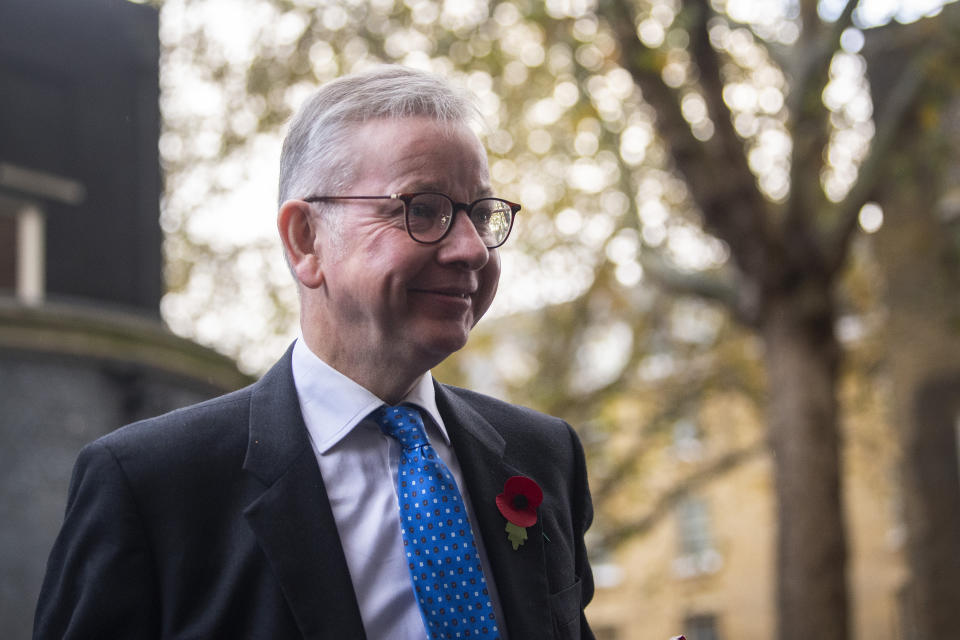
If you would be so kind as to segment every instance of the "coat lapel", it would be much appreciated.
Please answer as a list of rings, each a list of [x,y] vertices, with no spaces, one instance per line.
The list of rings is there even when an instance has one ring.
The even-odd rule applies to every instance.
[[[497,508],[494,499],[501,492],[507,479],[515,475],[531,475],[504,461],[506,443],[496,429],[465,400],[440,385],[436,385],[438,406],[451,439],[475,513],[483,542],[492,569],[509,636],[514,639],[552,638],[553,625],[548,597],[549,587],[545,571],[544,542],[541,521],[529,528],[527,541],[515,551],[509,542],[505,529],[506,521]]]
[[[247,507],[244,513],[281,587],[283,593],[305,638],[365,639],[359,609],[327,495],[300,410],[291,370],[291,350],[256,384],[251,400],[249,439],[244,469],[258,478],[265,486],[263,493]]]

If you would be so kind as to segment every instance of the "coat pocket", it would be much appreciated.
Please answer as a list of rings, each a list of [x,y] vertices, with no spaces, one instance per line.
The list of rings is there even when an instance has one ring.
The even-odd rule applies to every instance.
[[[581,598],[581,582],[578,578],[572,585],[550,596],[550,604],[557,638],[562,640],[580,638]]]

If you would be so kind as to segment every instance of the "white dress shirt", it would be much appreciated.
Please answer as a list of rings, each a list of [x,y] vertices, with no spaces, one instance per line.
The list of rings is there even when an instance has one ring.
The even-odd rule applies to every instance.
[[[326,488],[367,636],[372,640],[420,640],[427,636],[412,586],[403,546],[398,514],[396,479],[401,447],[396,440],[383,434],[372,420],[367,419],[370,413],[385,403],[371,392],[326,364],[307,347],[301,336],[296,342],[292,356],[292,371],[302,413]],[[402,401],[416,405],[432,419],[424,421],[430,443],[450,470],[461,490],[474,533],[495,613],[501,622],[503,617],[489,565],[460,469],[442,419],[437,408],[432,376],[427,371]],[[506,637],[501,624],[501,638]]]

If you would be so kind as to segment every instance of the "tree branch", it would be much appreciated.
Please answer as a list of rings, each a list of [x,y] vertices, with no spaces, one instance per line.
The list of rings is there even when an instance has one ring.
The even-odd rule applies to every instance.
[[[883,109],[876,121],[876,132],[867,156],[859,169],[857,181],[839,206],[835,226],[827,236],[825,258],[828,271],[832,273],[840,269],[845,262],[852,236],[856,232],[860,209],[869,198],[882,174],[889,154],[896,140],[903,122],[913,106],[925,80],[931,56],[936,48],[936,44],[928,44],[906,64],[883,101]]]
[[[685,368],[683,378],[666,381],[660,386],[644,390],[644,395],[657,400],[658,408],[654,414],[644,420],[640,428],[639,436],[627,450],[618,452],[617,459],[611,467],[598,470],[592,481],[591,492],[599,503],[606,500],[612,492],[618,489],[625,477],[635,474],[636,461],[648,447],[650,439],[661,434],[684,416],[689,416],[708,394],[732,391],[745,397],[758,407],[763,401],[762,379],[752,380],[750,374],[735,365],[721,367]],[[634,390],[637,383],[631,380]]]
[[[807,0],[803,4],[803,30],[801,40],[794,48],[799,52],[799,64],[794,68],[788,100],[789,114],[793,121],[790,175],[791,185],[790,196],[785,209],[784,228],[786,237],[792,238],[788,245],[795,260],[806,262],[814,261],[822,267],[823,249],[816,234],[815,214],[825,208],[826,202],[820,183],[823,153],[829,142],[829,111],[823,103],[823,90],[829,79],[829,67],[837,49],[842,32],[852,24],[852,15],[858,0],[848,0],[837,21],[828,27],[819,20],[815,0]]]
[[[634,520],[618,524],[601,532],[591,540],[591,546],[608,549],[615,547],[627,540],[645,533],[661,521],[681,499],[712,481],[718,476],[733,470],[768,450],[767,443],[762,441],[724,454],[687,476],[657,498],[653,505],[645,514]]]
[[[833,271],[840,269],[845,262],[851,240],[858,226],[859,211],[875,189],[884,172],[888,158],[903,124],[913,107],[930,71],[931,61],[945,41],[951,45],[960,21],[960,5],[952,4],[945,7],[939,18],[922,20],[908,25],[894,24],[870,30],[862,55],[866,58],[874,103],[882,106],[875,120],[876,132],[867,157],[859,169],[857,181],[837,209],[836,222],[826,239],[828,268]],[[891,82],[883,82],[880,69],[895,77]],[[899,66],[900,72],[890,74],[891,69]]]
[[[693,0],[685,11],[692,22],[690,27],[691,49],[698,52],[704,97],[715,119],[716,138],[703,142],[696,138],[682,113],[679,93],[667,86],[662,79],[663,54],[644,47],[636,35],[635,20],[628,3],[617,0],[601,0],[599,13],[605,17],[620,47],[622,67],[630,73],[642,92],[644,100],[656,110],[660,138],[668,147],[676,169],[682,174],[702,214],[706,228],[729,245],[734,262],[751,278],[758,279],[769,277],[779,254],[768,231],[767,216],[768,204],[757,188],[755,179],[747,164],[743,148],[732,129],[728,111],[722,101],[722,87],[716,55],[710,44],[706,25],[710,12],[707,0]]]
[[[836,50],[842,32],[852,25],[852,17],[859,0],[848,0],[836,22],[829,28],[825,27],[817,16],[817,0],[805,0],[802,4],[802,14],[803,28],[801,38],[802,45],[792,47],[794,64],[787,66],[786,70],[791,78],[791,91],[787,101],[788,110],[792,113],[801,113],[803,106],[802,102],[811,84],[827,71],[831,60]]]
[[[671,293],[679,295],[692,295],[722,304],[727,309],[732,312],[737,312],[737,296],[736,289],[732,282],[719,276],[719,270],[708,272],[685,272],[668,263],[665,259],[645,251],[641,253],[640,262],[646,274],[661,287]]]
[[[724,19],[732,31],[738,29],[743,29],[750,33],[753,38],[754,43],[766,49],[771,60],[782,70],[787,70],[793,58],[793,47],[775,42],[767,41],[758,35],[752,24],[735,20],[725,15]]]

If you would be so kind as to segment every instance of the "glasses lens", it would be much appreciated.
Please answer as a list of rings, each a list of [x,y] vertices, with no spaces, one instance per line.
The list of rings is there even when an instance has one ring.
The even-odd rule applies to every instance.
[[[512,209],[506,201],[493,198],[487,198],[476,202],[470,212],[470,217],[481,238],[489,248],[498,246],[504,242],[511,228],[512,216]]]
[[[426,193],[414,196],[408,205],[406,219],[409,232],[414,238],[422,242],[435,242],[441,238],[450,224],[452,216],[452,206],[450,200],[442,195]]]

